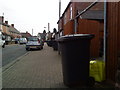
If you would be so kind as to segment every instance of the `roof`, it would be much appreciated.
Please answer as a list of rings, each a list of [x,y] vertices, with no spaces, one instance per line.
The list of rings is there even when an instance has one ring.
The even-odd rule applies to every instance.
[[[65,13],[71,4],[73,2],[69,2],[68,4],[61,17],[63,17]]]
[[[57,24],[60,22],[61,19],[62,21],[63,17],[61,16],[58,21]]]
[[[15,33],[19,33],[17,34],[21,33],[16,29],[14,27],[10,26],[9,31]]]
[[[9,27],[11,26],[5,23],[0,23],[5,26]]]
[[[82,19],[95,19],[100,20],[104,19],[104,11],[102,10],[89,10],[87,11],[83,14],[81,15]]]
[[[22,33],[20,34],[24,37],[29,37],[33,36],[29,33],[27,32],[26,33]]]
[[[58,24],[60,20],[61,19],[62,19],[65,13],[71,4],[72,3],[71,0],[70,1],[67,6],[62,15],[62,17],[61,15],[57,23]]]

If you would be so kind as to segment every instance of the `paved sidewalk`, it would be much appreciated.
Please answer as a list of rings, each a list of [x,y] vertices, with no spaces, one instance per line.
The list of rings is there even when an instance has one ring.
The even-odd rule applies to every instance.
[[[62,69],[61,60],[61,56],[57,54],[59,53],[57,51],[53,51],[53,48],[49,47],[45,44],[43,50],[33,51],[28,52],[27,54],[20,58],[18,58],[17,62],[14,63],[9,65],[10,67],[3,72],[2,75],[2,79],[3,88],[67,88],[63,83]],[[109,85],[97,83],[96,82],[94,88],[112,88],[114,90],[114,87]]]
[[[44,47],[44,49],[39,51],[30,51],[27,55],[23,57],[10,67],[6,70],[4,71],[2,75],[3,79],[2,81],[3,85],[3,88],[67,88],[63,83],[62,71],[61,60],[61,56],[59,56],[57,51],[53,51],[53,48],[49,47],[45,44]]]

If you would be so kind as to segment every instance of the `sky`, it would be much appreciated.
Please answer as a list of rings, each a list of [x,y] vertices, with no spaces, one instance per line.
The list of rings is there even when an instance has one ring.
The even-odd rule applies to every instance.
[[[8,21],[8,23],[9,25],[14,24],[15,28],[19,31],[21,32],[25,32],[27,31],[32,34],[32,28],[33,30],[33,35],[37,35],[38,33],[42,33],[44,29],[45,30],[48,31],[48,23],[50,23],[50,30],[52,33],[53,29],[54,28],[58,29],[57,22],[59,18],[59,0],[0,0],[0,16],[2,16],[4,12],[4,21]],[[61,0],[61,14],[63,13],[68,4],[70,0]],[[47,28],[44,28],[45,27]]]

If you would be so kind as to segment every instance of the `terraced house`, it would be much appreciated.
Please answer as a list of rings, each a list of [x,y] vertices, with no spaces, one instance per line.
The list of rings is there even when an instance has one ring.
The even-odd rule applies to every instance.
[[[14,27],[14,24],[9,25],[8,22],[9,21],[5,21],[4,23],[4,17],[2,16],[0,16],[0,29],[5,37],[6,38],[6,42],[10,42],[13,38],[17,38],[21,37],[21,35],[19,31]]]

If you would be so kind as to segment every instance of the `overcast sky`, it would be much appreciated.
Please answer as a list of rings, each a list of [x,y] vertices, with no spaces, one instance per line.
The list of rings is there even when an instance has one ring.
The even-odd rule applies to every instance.
[[[21,32],[25,32],[27,31],[32,34],[32,29],[33,27],[34,35],[37,35],[37,33],[42,32],[43,32],[44,28],[45,26],[46,28],[46,32],[48,29],[47,30],[48,26],[48,21],[50,24],[50,31],[53,31],[53,28],[57,28],[58,26],[57,27],[57,23],[59,16],[59,0],[0,0],[0,16],[2,16],[4,12],[4,19],[5,17],[4,21],[8,21],[9,25],[14,24],[16,29],[17,29]],[[61,0],[61,7],[62,5],[61,10],[62,14],[63,12],[67,6],[70,0]]]

